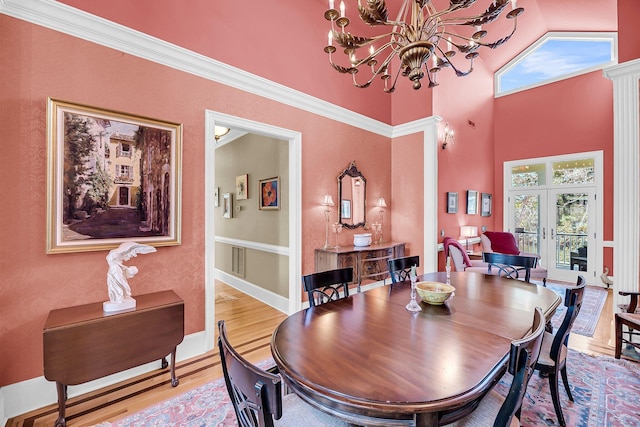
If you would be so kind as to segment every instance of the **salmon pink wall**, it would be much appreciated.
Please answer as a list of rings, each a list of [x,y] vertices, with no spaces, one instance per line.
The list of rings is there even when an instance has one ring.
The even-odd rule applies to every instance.
[[[604,151],[604,219],[604,241],[613,239],[613,108],[612,82],[604,77],[601,70],[499,98],[495,101],[495,116],[507,118],[495,121],[495,185],[494,207],[496,207],[496,226],[502,227],[503,221],[502,202],[503,198],[503,165],[505,161],[600,150]],[[604,265],[612,266],[612,259],[604,258]]]
[[[405,242],[406,255],[418,255],[422,258],[424,254],[424,229],[423,225],[424,211],[424,137],[422,132],[393,139],[391,154],[393,175],[392,180],[392,195],[390,199],[390,206],[393,210],[393,216],[391,220],[393,240]],[[421,267],[418,271],[423,271]]]
[[[482,217],[479,212],[474,215],[466,215],[466,190],[478,191],[478,197],[482,193],[494,193],[493,130],[494,117],[492,80],[493,75],[480,59],[474,63],[474,71],[469,75],[462,77],[441,73],[441,86],[434,88],[434,113],[443,118],[440,128],[442,133],[447,122],[454,129],[454,142],[447,145],[446,149],[439,148],[438,167],[438,191],[439,197],[438,230],[444,230],[446,236],[456,239],[460,238],[460,226],[465,225],[477,226],[479,234],[483,224],[489,229],[493,229],[495,216]],[[458,192],[458,211],[455,215],[446,212],[446,192]],[[440,256],[440,267],[443,268],[444,258]],[[440,242],[444,239],[439,235]]]
[[[618,34],[619,40],[618,55],[619,63],[629,61],[640,57],[640,39],[638,27],[638,17],[640,14],[640,4],[635,0],[618,0],[618,8],[617,12],[618,22]]]
[[[182,246],[159,248],[157,253],[135,259],[140,272],[131,283],[134,295],[172,288],[185,300],[186,334],[204,330],[204,199],[204,116],[207,109],[302,132],[303,273],[313,271],[313,250],[324,242],[324,223],[317,209],[321,195],[330,190],[337,194],[336,176],[354,158],[370,183],[371,194],[390,195],[390,144],[388,139],[300,110],[41,27],[0,14],[0,28],[3,44],[0,54],[0,65],[4,72],[0,82],[2,143],[0,149],[3,202],[0,206],[2,281],[0,289],[3,310],[0,386],[42,376],[42,328],[49,310],[107,299],[105,251],[49,255],[45,254],[46,208],[46,98],[51,97],[176,122],[183,123]]]
[[[307,1],[300,8],[300,0],[280,0],[276,3],[267,1],[244,2],[240,1],[189,0],[189,6],[185,7],[183,2],[176,0],[163,1],[160,7],[156,0],[62,0],[61,2],[183,47],[257,75],[390,124],[391,114],[390,94],[382,92],[378,79],[369,90],[353,87],[351,75],[341,74],[333,70],[323,49],[326,44],[330,23],[323,18],[328,5],[326,0]],[[352,20],[349,30],[359,35],[356,1],[347,1],[347,14]],[[359,77],[365,76],[364,70]]]

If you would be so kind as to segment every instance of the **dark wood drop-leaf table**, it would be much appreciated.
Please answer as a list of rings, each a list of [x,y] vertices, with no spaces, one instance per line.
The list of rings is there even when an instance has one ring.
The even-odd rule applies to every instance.
[[[423,311],[413,314],[404,308],[411,298],[409,282],[380,287],[336,301],[303,310],[290,316],[281,323],[273,334],[271,345],[273,357],[288,387],[306,401],[322,410],[359,425],[376,426],[411,425],[422,427],[449,423],[463,417],[475,409],[482,398],[505,373],[511,340],[523,338],[530,331],[535,307],[540,307],[549,320],[562,300],[552,290],[537,285],[491,275],[475,273],[453,272],[449,282],[456,288],[455,295],[444,305],[436,306],[420,302]],[[446,282],[446,273],[433,273],[421,276],[417,280]]]
[[[54,426],[66,426],[65,403],[67,396],[67,386],[80,384],[156,360],[162,360],[162,369],[167,367],[166,355],[171,354],[171,383],[174,387],[179,384],[175,374],[176,347],[184,338],[184,301],[173,291],[169,290],[134,296],[137,308],[120,312],[104,313],[102,302],[82,305],[50,311],[43,330],[44,375],[47,380],[55,381],[57,387],[59,416]]]

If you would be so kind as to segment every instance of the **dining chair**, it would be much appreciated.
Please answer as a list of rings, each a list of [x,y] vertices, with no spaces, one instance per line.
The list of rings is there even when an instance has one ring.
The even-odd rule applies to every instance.
[[[411,267],[415,266],[418,267],[419,265],[419,256],[415,256],[403,257],[388,260],[388,270],[391,277],[391,286],[396,283],[402,281],[410,280],[409,276],[410,276]]]
[[[348,423],[316,409],[306,403],[294,393],[283,395],[283,389],[282,378],[276,373],[263,370],[245,360],[232,346],[228,339],[224,320],[219,320],[218,325],[218,346],[226,387],[235,411],[238,423],[241,427],[308,426],[319,426],[348,427]]]
[[[640,335],[640,313],[635,312],[638,307],[638,299],[640,295],[640,292],[624,291],[619,291],[619,295],[624,296],[630,296],[630,303],[624,306],[625,311],[615,314],[615,329],[616,333],[615,352],[615,358],[619,360],[623,351],[622,345],[625,344],[629,350],[634,351],[633,348],[640,349],[640,344],[632,341],[634,336],[639,337]],[[628,338],[624,337],[623,325],[627,327]]]
[[[490,253],[494,252],[513,255],[528,256],[534,257],[538,259],[537,265],[533,268],[531,268],[530,275],[531,279],[538,279],[542,280],[544,286],[546,286],[547,273],[547,269],[540,265],[540,255],[536,253],[524,252],[520,251],[514,234],[509,232],[497,231],[486,231],[480,236],[483,253]]]
[[[353,267],[348,267],[309,274],[302,277],[303,286],[308,298],[310,306],[315,306],[349,296],[349,289],[348,285],[353,281]],[[342,296],[340,293],[342,290]]]
[[[559,398],[559,388],[558,383],[560,374],[567,394],[570,401],[574,401],[569,385],[566,367],[566,361],[568,350],[567,343],[572,326],[581,309],[586,283],[585,278],[579,274],[576,286],[567,288],[565,292],[564,300],[564,304],[567,308],[561,324],[555,332],[545,332],[540,356],[536,364],[535,369],[543,373],[548,375],[552,399],[558,422],[562,426],[566,425],[562,411]]]
[[[522,274],[525,282],[530,282],[531,274],[531,269],[536,267],[537,261],[537,257],[527,256],[506,254],[494,252],[483,252],[483,261],[487,263],[487,270],[488,274],[493,274],[491,269],[497,268],[497,275],[515,279],[520,279]]]
[[[488,426],[493,423],[493,427],[511,427],[520,426],[519,420],[524,396],[535,365],[540,353],[545,325],[545,319],[541,309],[536,307],[534,315],[531,333],[523,339],[512,341],[507,369],[513,378],[506,398],[494,390],[489,391],[483,398],[478,407],[468,416],[450,425],[455,427]]]

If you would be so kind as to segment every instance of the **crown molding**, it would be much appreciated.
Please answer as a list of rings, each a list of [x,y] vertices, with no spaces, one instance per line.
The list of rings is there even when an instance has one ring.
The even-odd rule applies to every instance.
[[[136,56],[163,65],[297,108],[340,122],[388,137],[392,135],[392,126],[269,80],[143,33],[52,0],[0,0],[0,13]]]

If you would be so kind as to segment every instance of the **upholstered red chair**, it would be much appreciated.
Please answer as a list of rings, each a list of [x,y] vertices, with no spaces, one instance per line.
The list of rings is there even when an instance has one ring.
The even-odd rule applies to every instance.
[[[542,280],[544,285],[546,285],[547,269],[540,266],[540,258],[539,254],[531,253],[521,252],[517,245],[515,237],[512,233],[506,232],[486,231],[481,235],[482,251],[489,253],[493,252],[505,254],[538,257],[538,265],[530,270],[530,278],[533,280]]]

